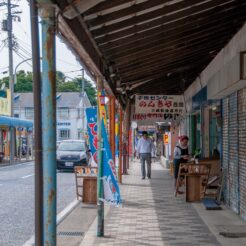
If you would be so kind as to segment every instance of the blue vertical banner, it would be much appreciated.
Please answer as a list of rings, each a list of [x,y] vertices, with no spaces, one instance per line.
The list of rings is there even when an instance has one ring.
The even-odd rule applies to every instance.
[[[102,123],[102,130],[103,148],[102,152],[103,166],[103,176],[102,174],[103,183],[104,197],[103,201],[108,204],[115,205],[120,205],[121,201],[120,192],[116,172],[108,138],[106,128],[103,120]],[[92,157],[92,164],[93,160],[97,165],[97,151],[98,147],[97,130],[97,108],[87,108],[86,111],[87,121],[87,125],[89,138],[90,146]]]
[[[87,125],[89,139],[89,143],[91,152],[91,158],[92,158],[91,162],[91,166],[97,166],[98,161],[97,160],[98,139],[97,136],[97,108],[88,108],[86,109]]]
[[[102,122],[102,128],[103,148],[103,175],[102,180],[103,178],[104,198],[104,202],[105,202],[112,205],[116,205],[116,206],[121,204],[121,200],[119,186],[118,184],[116,172],[112,155],[109,142],[107,136],[106,128],[103,121]]]

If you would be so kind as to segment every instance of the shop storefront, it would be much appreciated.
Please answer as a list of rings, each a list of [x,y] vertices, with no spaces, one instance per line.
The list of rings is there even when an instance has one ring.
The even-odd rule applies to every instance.
[[[1,151],[3,154],[5,159],[9,159],[10,153],[10,129],[13,128],[15,129],[15,134],[16,138],[15,144],[16,148],[15,156],[19,158],[23,156],[29,158],[30,154],[32,154],[32,149],[33,145],[32,134],[33,122],[17,118],[10,117],[4,116],[0,116],[0,129]]]

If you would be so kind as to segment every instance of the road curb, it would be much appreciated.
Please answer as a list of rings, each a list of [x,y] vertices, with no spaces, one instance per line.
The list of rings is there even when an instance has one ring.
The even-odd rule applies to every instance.
[[[57,215],[57,225],[59,225],[73,210],[77,207],[80,202],[80,201],[76,199],[72,202],[63,210]],[[35,241],[34,234],[30,239],[25,242],[22,246],[34,246]]]

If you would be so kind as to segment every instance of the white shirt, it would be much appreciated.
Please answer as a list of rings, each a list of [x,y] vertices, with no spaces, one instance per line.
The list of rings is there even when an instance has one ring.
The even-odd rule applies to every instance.
[[[146,153],[151,153],[153,147],[153,143],[151,139],[147,138],[148,139],[144,139],[143,136],[138,142],[137,148],[137,152],[141,154]]]

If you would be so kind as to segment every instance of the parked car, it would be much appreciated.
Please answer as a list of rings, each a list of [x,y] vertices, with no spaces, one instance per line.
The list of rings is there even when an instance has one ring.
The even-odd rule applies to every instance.
[[[57,158],[56,156],[57,162],[57,169],[59,170],[63,169],[64,170],[73,170],[75,165],[76,166],[88,166],[89,161],[90,157],[88,146],[86,145],[85,141],[81,140],[65,140],[61,141],[57,149]]]

